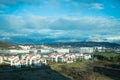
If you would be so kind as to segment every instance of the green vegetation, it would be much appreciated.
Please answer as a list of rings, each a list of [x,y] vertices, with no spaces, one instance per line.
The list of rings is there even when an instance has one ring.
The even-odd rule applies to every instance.
[[[116,62],[120,62],[120,54],[110,53],[97,53],[99,54],[95,54],[94,57],[95,58],[99,60],[106,61]]]

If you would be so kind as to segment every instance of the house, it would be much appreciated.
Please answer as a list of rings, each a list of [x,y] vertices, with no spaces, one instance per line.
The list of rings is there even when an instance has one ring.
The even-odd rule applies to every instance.
[[[80,47],[80,52],[85,53],[93,53],[94,51],[94,47]]]
[[[26,60],[29,54],[23,54],[21,57],[22,62],[21,65],[27,65]]]
[[[45,53],[50,53],[55,52],[51,49],[41,49],[37,51],[40,51],[38,52]]]
[[[87,60],[91,58],[92,58],[90,54],[84,54],[84,59]]]
[[[57,48],[59,49],[54,49],[55,52],[60,53],[69,53],[71,51],[69,49],[65,49]]]
[[[20,59],[19,58],[18,56],[9,56],[8,59],[9,62],[10,60],[10,65],[13,66],[14,66],[16,61]]]
[[[45,58],[40,58],[37,63],[40,64],[47,64],[47,62]]]
[[[71,63],[76,60],[76,56],[74,54],[70,54],[58,53],[55,53],[47,55],[50,57],[50,61],[55,62],[62,62]]]
[[[29,54],[23,54],[21,57],[22,60],[25,60]]]
[[[25,60],[25,65],[28,65],[26,66],[34,64],[36,58],[35,54],[30,54],[25,56],[27,57],[23,60]]]
[[[42,55],[36,54],[25,54],[27,55],[22,55],[22,59],[24,63],[24,65],[29,66],[31,65],[32,66],[40,65],[42,63],[43,64],[47,64],[46,61],[45,57],[44,59],[40,56]]]
[[[50,54],[48,55],[50,59],[50,61],[55,62],[59,62],[57,61],[58,55],[55,53]]]
[[[14,52],[14,54],[17,53],[29,53],[29,50],[18,50],[12,49],[14,50],[8,50],[10,51],[8,52],[13,54]]]
[[[4,62],[3,61],[4,56],[0,56],[0,64]]]
[[[83,53],[77,53],[75,54],[76,58],[76,59],[81,60],[85,57],[84,56]]]
[[[40,66],[42,64],[47,64],[46,59],[45,58],[41,58],[43,57],[39,54],[25,54],[21,55],[20,59],[19,56],[3,56],[5,57],[1,56],[0,57],[0,63],[4,62],[3,61],[7,64],[10,64],[10,66],[14,66],[18,68],[19,68],[23,65],[28,66],[32,66],[30,67],[38,65]]]
[[[37,58],[35,54],[32,54],[27,57],[29,57],[29,61],[28,63],[29,65],[33,65],[37,62],[36,61]]]
[[[76,58],[74,54],[65,54],[65,62],[68,63],[73,63],[76,59]]]
[[[26,45],[17,45],[24,50],[30,50],[32,46]]]
[[[18,68],[21,68],[22,62],[21,60],[17,60],[14,62],[14,66]]]

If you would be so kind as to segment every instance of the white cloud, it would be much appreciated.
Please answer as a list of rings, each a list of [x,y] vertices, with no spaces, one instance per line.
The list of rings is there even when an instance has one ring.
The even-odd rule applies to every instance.
[[[27,36],[27,34],[20,33],[8,32],[0,31],[1,36],[7,37],[11,37],[20,36]]]
[[[3,37],[1,38],[0,39],[2,41],[7,40],[11,40],[11,38],[9,37]]]
[[[104,5],[100,3],[92,3],[91,5],[91,9],[100,10],[104,9]]]
[[[112,36],[114,37],[109,37],[105,39],[112,40],[120,40],[120,36]]]
[[[51,17],[44,17],[32,15],[29,15],[25,17],[24,16],[6,15],[1,15],[0,17],[0,21],[3,21],[1,22],[0,23],[0,31],[2,35],[0,36],[6,36],[4,37],[11,36],[18,36],[29,37],[35,37],[37,40],[38,36],[40,38],[66,38],[77,39],[91,36],[97,34],[95,35],[100,35],[100,39],[105,33],[104,37],[109,37],[106,35],[111,35],[115,36],[116,35],[120,35],[119,30],[120,32],[120,27],[119,29],[120,24],[119,22],[120,20],[113,17],[97,17],[93,16],[81,17],[66,17],[68,16],[60,17],[55,17],[57,18]]]

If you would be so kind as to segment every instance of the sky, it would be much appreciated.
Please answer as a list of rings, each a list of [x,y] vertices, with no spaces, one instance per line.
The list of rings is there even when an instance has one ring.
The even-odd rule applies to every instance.
[[[89,40],[102,41],[106,40],[110,41],[115,40],[120,40],[120,0],[0,0],[0,41],[5,41],[10,42],[17,43],[38,42],[47,41],[45,42],[58,41],[80,41]]]

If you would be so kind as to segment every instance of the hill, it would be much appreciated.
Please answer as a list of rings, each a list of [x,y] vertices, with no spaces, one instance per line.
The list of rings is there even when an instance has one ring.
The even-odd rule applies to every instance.
[[[18,46],[5,42],[0,42],[0,49],[13,49],[20,48]]]
[[[107,42],[57,42],[55,43],[47,44],[48,46],[57,47],[67,46],[78,47],[92,47],[96,46],[109,47],[120,47],[120,44]]]

